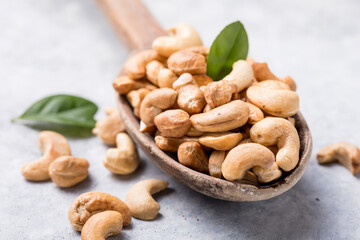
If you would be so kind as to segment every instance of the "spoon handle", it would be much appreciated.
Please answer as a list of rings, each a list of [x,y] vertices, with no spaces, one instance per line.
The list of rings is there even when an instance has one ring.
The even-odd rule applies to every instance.
[[[119,37],[127,46],[131,50],[139,50],[144,49],[151,48],[151,43],[156,37],[166,35],[166,32],[155,19],[143,3],[139,0],[96,0],[105,13],[112,24],[117,33]]]

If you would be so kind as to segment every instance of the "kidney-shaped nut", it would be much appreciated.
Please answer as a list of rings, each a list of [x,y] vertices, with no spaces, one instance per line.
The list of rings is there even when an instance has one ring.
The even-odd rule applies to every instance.
[[[176,74],[169,69],[165,68],[164,68],[159,71],[157,81],[158,79],[158,86],[161,88],[166,88],[164,87],[171,88],[172,88],[173,84],[178,78]]]
[[[266,80],[264,81],[255,83],[254,85],[270,89],[287,90],[291,90],[289,86],[286,84],[280,81],[274,80]]]
[[[118,174],[125,175],[130,174],[136,170],[139,164],[139,159],[137,151],[134,143],[131,139],[128,134],[124,133],[119,133],[116,138],[116,142],[117,148],[111,148],[107,150],[106,156],[103,161],[104,166],[113,173]]]
[[[151,127],[155,125],[154,122],[154,118],[164,110],[168,109],[169,108],[175,103],[177,96],[177,92],[172,89],[168,88],[162,88],[154,90],[146,95],[141,104],[140,109],[140,119],[144,122],[146,126]]]
[[[213,82],[207,85],[204,95],[206,101],[208,105],[212,108],[218,107],[231,101],[232,97],[233,94],[237,92],[237,86],[233,82],[224,80],[224,81]]]
[[[153,179],[146,179],[148,180],[143,180],[137,183],[133,186],[131,188],[127,193],[125,201],[130,210],[133,217],[144,220],[150,220],[154,219],[157,215],[160,209],[160,205],[156,202],[152,196],[152,194],[159,192],[163,190],[168,186],[168,182],[163,180]]]
[[[158,79],[158,77],[160,70],[165,69],[164,64],[156,60],[154,60],[150,62],[146,65],[146,78],[155,85],[158,86],[159,86]]]
[[[36,161],[27,163],[23,166],[21,170],[22,174],[27,180],[34,181],[42,181],[50,179],[49,172],[49,167],[52,162],[57,158],[61,156],[71,155],[70,147],[66,138],[60,134],[52,131],[42,131],[39,135],[38,143],[39,147],[43,154],[41,158]]]
[[[358,147],[352,144],[345,142],[341,142],[327,146],[320,150],[317,154],[317,159],[320,164],[335,162],[337,161],[346,167],[351,173],[355,175],[356,174],[360,171],[360,151]]]
[[[85,224],[81,232],[81,240],[104,240],[109,237],[118,234],[122,230],[123,222],[123,218],[120,212],[114,211],[108,210],[110,211],[106,211],[98,213],[89,218],[89,219]]]
[[[97,136],[105,143],[109,145],[114,145],[116,140],[116,135],[121,132],[125,132],[125,127],[119,114],[119,113],[115,107],[108,107],[106,110],[107,118],[97,121],[95,127],[92,131],[93,134]]]
[[[191,137],[198,137],[203,135],[205,133],[203,132],[198,130],[193,127],[189,128],[191,129],[186,133],[186,136]]]
[[[299,110],[299,97],[296,92],[290,90],[272,89],[255,85],[248,88],[247,93],[247,97],[250,102],[258,107],[267,113],[273,116],[282,117],[288,117],[296,114]]]
[[[148,50],[141,51],[135,54],[128,59],[125,64],[124,67],[125,72],[129,78],[134,79],[140,79],[146,76],[146,65],[150,62],[154,60],[163,60],[163,59],[158,53],[158,52],[152,49],[150,49]]]
[[[68,216],[70,222],[76,231],[82,231],[83,226],[90,217],[95,214],[103,211],[110,210],[116,211],[122,214],[123,220],[123,225],[126,226],[131,223],[131,213],[127,205],[122,201],[118,198],[114,196],[107,193],[99,192],[88,192],[84,193],[77,197],[69,209]]]
[[[168,68],[174,72],[175,74],[180,75],[184,73],[188,73],[193,75],[200,74],[205,74],[206,72],[206,59],[202,54],[191,51],[186,49],[181,51],[176,52],[169,57],[167,61]]]
[[[188,167],[197,171],[207,173],[208,171],[208,157],[201,146],[198,142],[185,142],[180,145],[177,154],[178,152],[178,159],[180,163]]]
[[[85,159],[71,156],[61,156],[51,163],[49,167],[49,174],[52,181],[56,184],[61,187],[70,187],[75,185],[83,181],[88,175],[89,162]]]
[[[250,103],[246,102],[249,108],[249,114],[248,123],[253,125],[254,124],[258,122],[263,119],[264,119],[264,115],[261,109],[254,105]]]
[[[241,133],[229,132],[218,132],[216,133],[206,133],[200,137],[199,138],[199,143],[204,146],[212,148],[216,150],[222,150],[224,151],[229,150],[236,146],[241,140],[242,139],[242,135]]]
[[[151,91],[152,90],[156,89],[157,87],[153,85],[146,80],[135,80],[131,79],[127,76],[118,76],[113,82],[113,87],[115,90],[117,92],[122,95],[126,94],[133,90],[136,90],[141,88],[145,88]]]
[[[205,113],[196,114],[191,116],[190,119],[194,128],[204,132],[216,132],[227,131],[243,126],[247,122],[249,115],[249,109],[248,105],[244,102],[240,100],[236,100],[231,102],[213,109]]]
[[[285,171],[290,171],[295,168],[299,160],[300,140],[296,129],[288,120],[281,118],[268,117],[253,125],[250,131],[250,137],[253,142],[261,144],[265,146],[277,145],[279,150],[276,155],[276,162],[279,167]]]
[[[192,77],[191,74],[185,73],[184,72],[173,84],[173,88],[178,91],[178,96],[177,103],[179,107],[190,114],[200,113],[203,109],[206,103],[203,92],[200,89]]]
[[[131,91],[127,94],[127,98],[132,107],[133,107],[135,116],[140,117],[140,107],[141,103],[145,97],[145,96],[151,91],[145,88],[139,88],[141,89]]]
[[[233,65],[233,70],[226,76],[222,79],[235,83],[237,87],[237,91],[239,92],[246,88],[252,81],[253,77],[254,77],[253,72],[251,65],[247,62],[243,60],[237,60]]]
[[[254,173],[258,178],[259,182],[266,183],[279,179],[282,175],[282,171],[281,171],[276,163],[274,163],[271,168],[268,169],[264,168],[258,166],[253,168],[252,170]]]
[[[181,23],[169,30],[171,36],[162,36],[157,38],[153,41],[152,46],[159,54],[163,56],[168,57],[175,52],[187,48],[194,46],[201,46],[202,44],[200,37],[194,28],[187,24]]]
[[[161,113],[155,117],[154,121],[156,126],[160,132],[162,136],[169,137],[181,137],[185,135],[190,129],[192,125],[191,124],[190,117],[188,113],[184,111],[179,109],[174,109],[176,110],[167,110]]]
[[[267,148],[259,144],[255,143],[248,143],[244,144],[241,144],[229,151],[222,165],[222,174],[226,180],[231,180],[242,179],[246,173],[248,171],[255,166],[259,166],[263,168],[270,168],[273,164],[275,160],[274,154]]]
[[[203,75],[193,75],[193,78],[195,82],[196,82],[199,87],[203,86],[207,86],[210,83],[214,82],[213,79],[205,74],[201,74]]]
[[[156,144],[161,150],[169,152],[177,152],[180,145],[185,142],[197,142],[198,140],[198,138],[190,137],[186,137],[174,138],[170,137],[156,136],[155,138],[155,142]]]
[[[225,151],[218,151],[216,150],[212,152],[209,158],[209,174],[214,177],[219,178],[221,178],[222,177],[221,168],[226,156]]]

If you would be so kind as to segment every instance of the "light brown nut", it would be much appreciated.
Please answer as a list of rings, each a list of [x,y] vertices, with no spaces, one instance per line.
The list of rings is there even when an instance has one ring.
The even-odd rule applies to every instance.
[[[134,143],[131,139],[128,134],[124,133],[119,133],[116,138],[116,142],[117,148],[111,148],[107,150],[106,156],[103,160],[104,166],[111,172],[117,174],[123,175],[127,175],[133,173],[137,168],[139,164],[139,159],[137,151]]]
[[[96,214],[89,218],[89,219],[85,224],[81,232],[81,240],[104,240],[109,237],[118,234],[122,230],[123,222],[123,218],[120,212],[114,211],[105,211]]]
[[[133,217],[144,220],[151,220],[155,219],[160,209],[160,206],[154,199],[151,195],[155,193],[159,192],[163,190],[168,186],[168,182],[163,180],[153,179],[146,179],[148,180],[143,180],[137,183],[131,187],[126,196],[125,201],[130,210]]]
[[[89,163],[86,159],[70,156],[61,156],[51,163],[49,167],[49,174],[52,181],[56,184],[61,187],[71,187],[81,182],[88,177],[88,173]]]
[[[115,107],[108,107],[106,110],[107,118],[97,121],[95,127],[92,131],[93,134],[97,136],[106,144],[111,145],[115,145],[116,139],[116,135],[121,132],[125,132],[125,127],[118,111]]]
[[[152,49],[147,50],[141,51],[131,56],[126,62],[124,66],[124,69],[128,77],[135,80],[138,79],[145,77],[146,73],[146,65],[150,62],[154,60],[160,60],[164,59],[158,54],[158,52]]]
[[[195,142],[185,142],[180,145],[177,153],[179,162],[184,165],[199,172],[208,173],[208,157],[204,151],[199,143]]]
[[[267,169],[263,168],[258,166],[253,168],[252,170],[254,173],[258,178],[259,182],[266,183],[274,181],[278,179],[282,176],[282,171],[281,171],[276,163],[274,163],[271,168]]]
[[[60,134],[52,131],[41,131],[39,135],[38,145],[43,155],[41,158],[36,161],[27,163],[23,166],[21,170],[22,174],[27,180],[34,181],[42,181],[50,179],[49,172],[49,167],[52,162],[57,158],[61,156],[71,155],[70,147],[66,138]]]
[[[155,142],[156,144],[161,150],[169,152],[177,152],[180,145],[185,142],[197,142],[198,140],[198,138],[191,137],[187,137],[175,138],[159,136],[155,136]]]
[[[239,145],[247,143],[253,143],[251,139],[250,138],[246,138],[242,140],[237,144]]]
[[[237,92],[237,85],[232,82],[223,80],[225,81],[219,81],[208,84],[206,89],[204,93],[204,96],[207,103],[211,108],[214,108],[225,104],[231,101],[233,94]]]
[[[191,51],[187,50],[184,50],[176,52],[169,57],[167,61],[168,68],[174,72],[175,74],[180,75],[184,73],[188,73],[194,75],[198,75],[205,74],[206,72],[206,58],[201,54]]]
[[[291,117],[287,117],[289,118],[286,118],[295,128],[296,124],[295,118]]]
[[[152,44],[153,49],[155,49],[159,54],[163,56],[168,57],[172,54],[180,50],[194,46],[201,46],[202,44],[200,37],[196,31],[192,26],[182,23],[181,23],[174,27],[169,30],[171,36],[165,36],[159,37],[154,40]]]
[[[158,79],[158,77],[160,70],[165,69],[164,64],[156,60],[154,60],[150,62],[146,65],[146,78],[155,85],[158,86],[159,86]]]
[[[360,151],[358,147],[352,144],[345,142],[341,142],[327,146],[320,150],[317,154],[317,159],[320,164],[322,164],[334,162],[338,162],[345,166],[351,173],[355,175],[356,174],[360,171]]]
[[[145,96],[151,91],[145,88],[141,88],[139,89],[130,91],[127,95],[127,99],[133,108],[134,110],[134,115],[138,117],[140,117],[140,107],[141,103],[145,97]]]
[[[243,126],[247,122],[249,115],[249,109],[246,103],[239,100],[236,100],[231,102],[213,109],[205,113],[196,114],[191,116],[190,119],[194,128],[204,132],[216,132],[227,131]]]
[[[203,110],[203,113],[209,112],[209,111],[213,109],[214,108],[209,107],[211,106],[207,104],[207,106],[206,104]]]
[[[252,81],[252,80],[254,76],[253,71],[251,65],[247,62],[243,60],[237,60],[233,65],[233,69],[231,73],[223,78],[223,80],[231,81],[237,85],[237,91],[239,92],[246,88]]]
[[[251,103],[255,105],[261,109],[265,112],[273,116],[282,117],[288,117],[296,114],[299,110],[299,97],[296,92],[290,90],[286,90],[272,89],[254,85],[250,87],[247,91],[247,98]]]
[[[251,141],[261,144],[265,146],[277,145],[279,150],[276,156],[276,163],[282,170],[286,171],[290,171],[295,168],[299,160],[300,140],[296,129],[287,119],[279,118],[268,117],[253,125],[250,131]]]
[[[167,137],[181,137],[185,135],[190,129],[192,125],[191,124],[190,117],[188,113],[182,110],[178,109],[174,110],[167,110],[161,113],[155,117],[154,121],[156,126],[160,132],[162,136]]]
[[[160,70],[158,74],[158,86],[161,88],[166,88],[164,87],[171,88],[172,88],[173,84],[178,78],[176,74],[169,69],[165,68],[164,68]]]
[[[195,82],[196,82],[199,87],[203,86],[207,86],[210,83],[214,82],[212,78],[204,74],[202,75],[193,75],[193,78]]]
[[[271,89],[286,90],[291,90],[289,86],[286,84],[280,81],[274,80],[267,80],[259,82],[258,82],[253,85],[258,86]]]
[[[216,150],[222,150],[224,151],[229,150],[236,146],[241,140],[242,138],[242,134],[240,133],[226,132],[220,132],[216,133],[206,133],[200,137],[199,138],[199,143],[204,146],[206,146],[212,148]]]
[[[281,81],[285,83],[289,86],[291,90],[296,91],[297,87],[295,81],[289,76],[287,76],[283,78],[279,78],[279,81]]]
[[[212,152],[209,158],[209,171],[210,175],[217,178],[221,178],[222,177],[221,168],[222,164],[225,159],[225,151],[218,151],[216,150]]]
[[[168,88],[161,88],[152,91],[146,95],[140,106],[140,119],[149,127],[151,127],[155,125],[154,123],[154,119],[156,115],[160,114],[163,110],[165,110],[169,108],[175,103],[177,96],[177,92],[172,89]]]
[[[133,80],[126,76],[118,76],[113,82],[113,87],[115,90],[117,92],[122,95],[126,94],[133,90],[136,90],[141,88],[145,88],[151,91],[157,88],[157,87],[145,80]]]
[[[68,216],[70,222],[76,231],[82,231],[83,226],[90,217],[98,213],[103,211],[110,210],[116,211],[122,214],[123,220],[123,225],[126,226],[131,223],[131,213],[127,205],[122,201],[118,198],[114,196],[107,193],[99,192],[88,192],[82,194],[76,198],[69,209]]]
[[[227,155],[222,165],[222,174],[226,180],[231,180],[242,179],[249,170],[255,166],[259,166],[265,168],[270,168],[273,164],[275,160],[274,154],[267,148],[259,144],[255,143],[247,143],[239,145],[231,150]]]
[[[250,103],[246,102],[249,108],[249,114],[248,123],[252,125],[261,120],[264,119],[264,115],[261,109],[254,105]]]
[[[257,176],[252,172],[251,171],[247,171],[242,179],[238,179],[233,181],[238,183],[245,184],[256,186],[260,185],[258,184],[259,182]]]
[[[150,127],[146,125],[143,121],[140,121],[139,131],[143,133],[146,133],[152,136],[154,135],[157,129],[155,125]]]
[[[255,62],[251,64],[254,72],[254,75],[257,81],[272,80],[278,80],[278,77],[277,77],[273,74],[269,68],[267,63],[265,62],[259,63],[261,62]]]
[[[193,137],[198,137],[203,135],[205,133],[203,132],[198,130],[193,127],[189,128],[191,129],[186,133],[186,136]]]
[[[179,107],[190,114],[200,113],[203,109],[206,103],[203,92],[200,90],[198,86],[193,79],[191,75],[192,74],[184,73],[173,83],[173,88],[178,91],[178,96],[177,103]]]

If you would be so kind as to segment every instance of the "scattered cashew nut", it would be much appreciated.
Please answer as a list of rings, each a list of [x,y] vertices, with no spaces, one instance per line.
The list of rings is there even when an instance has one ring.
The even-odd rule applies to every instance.
[[[229,150],[236,146],[241,140],[242,139],[242,135],[241,133],[229,132],[220,132],[216,133],[206,133],[200,137],[199,138],[199,143],[204,146],[206,146],[212,148],[216,150],[222,150],[224,151]]]
[[[34,181],[42,181],[50,179],[49,172],[49,166],[57,157],[71,155],[70,147],[66,138],[60,134],[52,131],[42,131],[39,135],[38,143],[39,147],[43,154],[43,155],[39,160],[32,162],[27,163],[23,166],[21,170],[22,174],[27,180]]]
[[[198,140],[198,138],[192,137],[182,137],[178,138],[166,137],[158,135],[159,136],[155,136],[155,140],[154,138],[156,144],[161,150],[169,152],[177,152],[179,148],[180,145],[185,142],[197,142]]]
[[[188,73],[194,75],[201,75],[206,73],[206,57],[203,55],[190,49],[186,49],[181,51],[176,52],[169,57],[167,61],[168,68],[176,74],[179,75],[186,73]]]
[[[131,91],[127,94],[127,98],[132,107],[133,107],[135,116],[140,117],[140,107],[141,103],[145,97],[145,96],[151,91],[145,88],[139,88],[141,89]]]
[[[233,65],[233,70],[226,76],[222,79],[225,80],[230,81],[237,85],[237,92],[239,92],[246,88],[252,81],[252,80],[254,76],[253,71],[251,65],[247,62],[243,60],[237,60]]]
[[[167,110],[161,113],[155,117],[154,122],[156,126],[160,132],[161,135],[167,137],[181,137],[185,135],[190,129],[192,125],[191,124],[190,117],[188,113],[182,110],[178,109],[173,109],[175,110]]]
[[[212,108],[214,108],[220,106],[229,102],[232,100],[232,95],[237,92],[237,85],[234,83],[230,81],[224,81],[213,82],[207,85],[206,89],[204,93],[205,99],[208,105]]]
[[[203,172],[206,173],[208,172],[208,157],[201,146],[198,142],[185,142],[180,145],[177,153],[179,162],[184,165],[197,171]]]
[[[159,86],[158,79],[159,72],[163,69],[165,69],[164,64],[156,60],[154,60],[150,62],[146,65],[146,78],[155,85],[158,86]]]
[[[178,78],[176,74],[169,69],[165,68],[164,68],[160,70],[157,77],[158,82],[158,86],[161,88],[166,88],[164,87],[171,88],[172,88],[173,84]]]
[[[270,167],[272,168],[267,169],[257,166],[252,169],[252,170],[254,173],[258,178],[259,182],[266,183],[279,179],[282,175],[282,171],[281,171],[278,166],[274,161],[274,164]]]
[[[210,175],[217,178],[221,178],[222,177],[221,168],[226,156],[225,151],[218,151],[216,150],[212,152],[209,158],[209,171]]]
[[[126,94],[133,90],[136,90],[141,88],[145,88],[151,91],[157,88],[157,87],[153,85],[146,80],[135,80],[131,79],[127,76],[118,76],[113,82],[113,87],[115,90],[117,92],[122,95]]]
[[[133,217],[144,220],[153,220],[157,215],[160,209],[160,206],[154,199],[151,195],[155,193],[159,192],[163,190],[168,186],[168,182],[163,180],[153,179],[146,179],[148,180],[143,180],[137,183],[133,186],[131,188],[127,193],[125,201],[130,210]]]

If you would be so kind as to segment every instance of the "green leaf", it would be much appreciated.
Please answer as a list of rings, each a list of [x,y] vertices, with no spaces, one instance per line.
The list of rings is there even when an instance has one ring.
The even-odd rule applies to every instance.
[[[217,81],[220,80],[230,73],[232,69],[232,64],[238,60],[242,59],[245,60],[247,56],[248,52],[248,39],[246,31],[243,25],[240,21],[236,21],[226,26],[215,39],[211,47],[207,60],[207,75]]]
[[[92,102],[86,99],[80,97],[69,95],[64,95],[55,95],[44,98],[34,103],[19,117],[12,120],[13,122],[17,122],[31,126],[37,129],[44,129],[69,132],[83,132],[83,130],[87,131],[95,126],[94,114],[97,112],[98,107]]]

